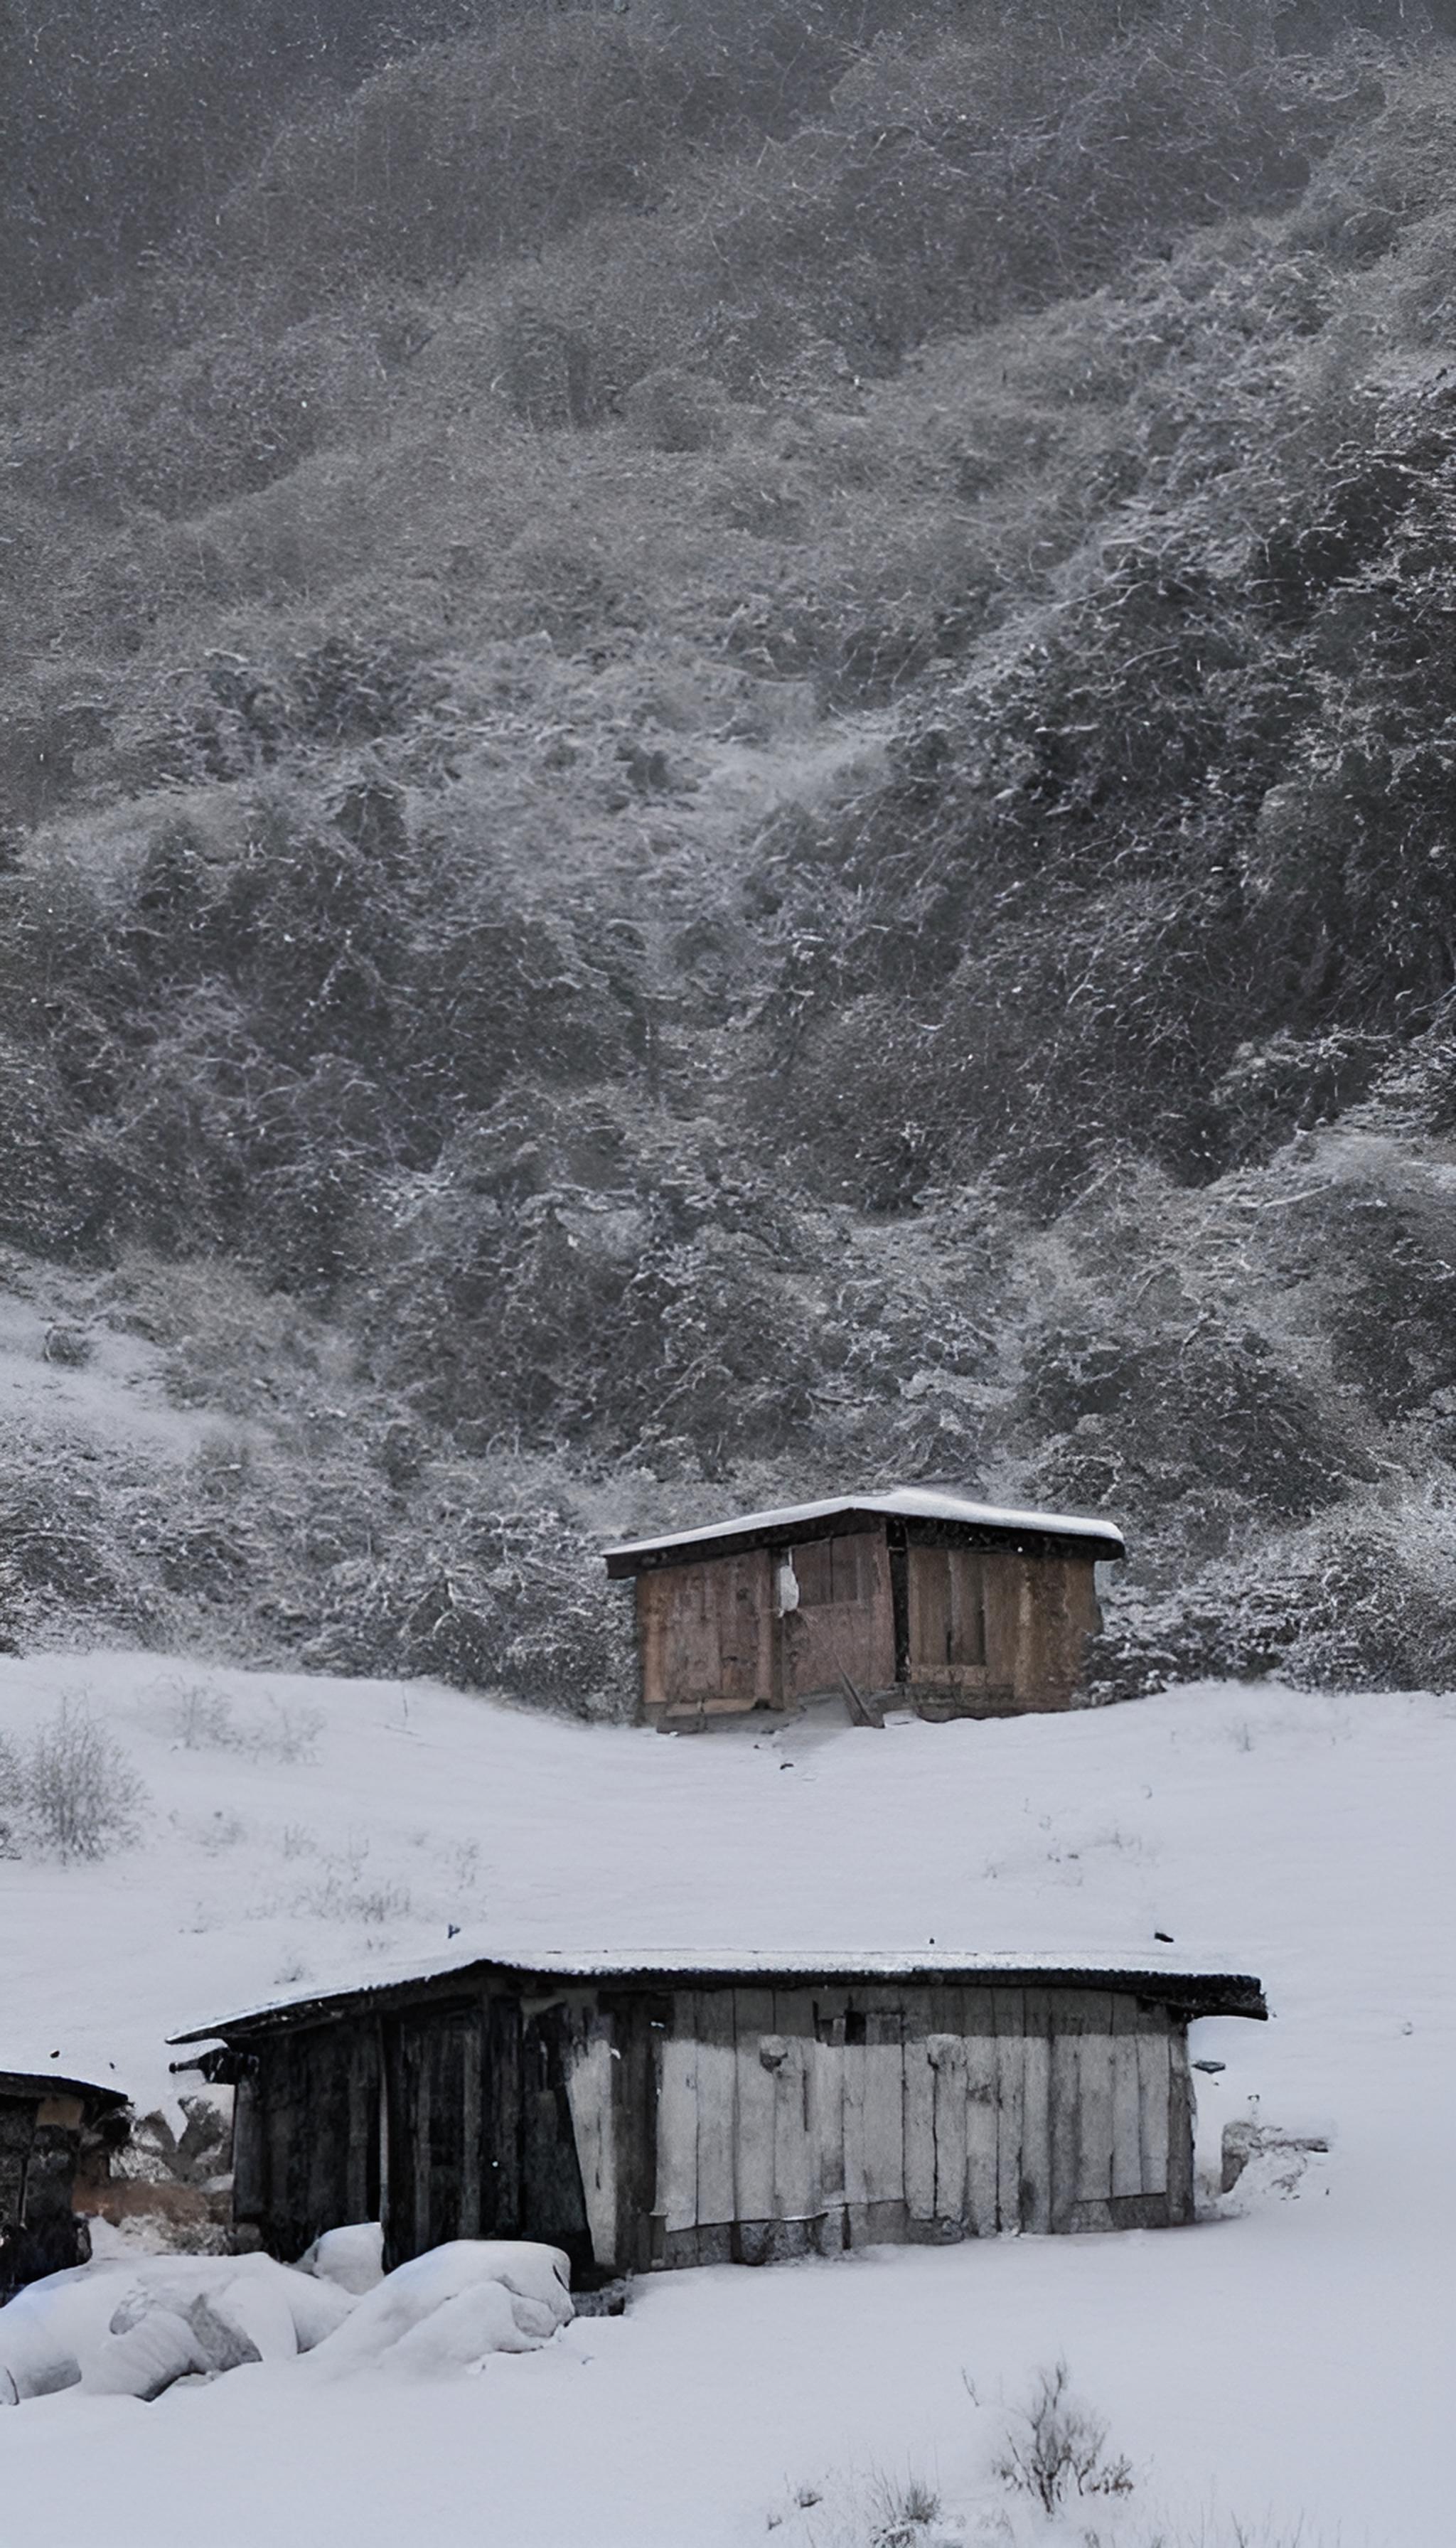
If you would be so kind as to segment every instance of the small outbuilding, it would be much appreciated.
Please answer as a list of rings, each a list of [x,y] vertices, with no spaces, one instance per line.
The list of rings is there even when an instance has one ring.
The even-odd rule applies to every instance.
[[[1125,1558],[1123,1534],[1109,1521],[982,1505],[945,1491],[903,1488],[761,1512],[609,1548],[604,1553],[608,1577],[635,1579],[642,1719],[668,1730],[758,1709],[784,1710],[815,1696],[841,1695],[859,1721],[874,1720],[886,1703],[915,1706],[923,1714],[983,1716],[1069,1708],[1076,1703],[1086,1642],[1100,1624],[1095,1566]]]
[[[287,2259],[327,2229],[380,2217],[392,2265],[456,2236],[527,2237],[565,2248],[579,2281],[700,2262],[754,2262],[886,2241],[947,2242],[1003,2231],[1057,2232],[1183,2224],[1193,2217],[1193,2106],[1185,2029],[1197,2015],[1267,2016],[1259,1981],[1244,1974],[974,1956],[533,1955],[258,2008],[175,2039],[187,2045],[222,2039],[200,2065],[236,2083],[233,2215]]]
[[[80,2248],[75,2214],[96,2208],[92,2198],[109,2173],[111,2152],[127,2142],[130,2119],[126,2096],[117,2089],[51,2072],[0,2071],[0,2300],[23,2282],[76,2261]]]

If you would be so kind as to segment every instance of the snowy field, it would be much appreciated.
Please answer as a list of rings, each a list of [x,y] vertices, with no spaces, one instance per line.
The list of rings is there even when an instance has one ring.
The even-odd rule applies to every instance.
[[[140,1842],[98,1865],[0,1862],[4,2061],[116,2080],[144,2108],[193,2085],[168,2076],[167,2035],[261,1998],[475,1953],[539,1947],[993,1950],[1140,1957],[1165,1931],[1181,1956],[1262,1975],[1273,2021],[1195,2026],[1193,2057],[1228,2065],[1199,2079],[1201,2164],[1215,2172],[1223,2124],[1249,2116],[1331,2141],[1288,2187],[1266,2163],[1195,2230],[901,2250],[803,2265],[682,2273],[639,2284],[625,2319],[579,2320],[535,2353],[492,2356],[477,2376],[305,2381],[299,2364],[252,2365],[155,2402],[59,2394],[0,2415],[0,2541],[153,2548],[181,2539],[275,2548],[863,2548],[875,2490],[920,2478],[944,2500],[947,2537],[1000,2539],[993,2461],[1037,2372],[1062,2358],[1138,2480],[1123,2503],[1086,2505],[1067,2536],[1194,2548],[1452,2548],[1456,2501],[1449,2454],[1456,2079],[1451,1891],[1456,1704],[1205,1687],[1099,1714],[861,1732],[825,1718],[691,1738],[576,1727],[441,1689],[226,1673],[140,1655],[0,1661],[0,1730],[20,1742],[69,1694],[106,1720],[148,1790]]]

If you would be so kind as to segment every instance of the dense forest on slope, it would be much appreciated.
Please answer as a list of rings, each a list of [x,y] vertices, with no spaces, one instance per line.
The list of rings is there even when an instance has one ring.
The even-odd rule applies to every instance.
[[[140,1339],[213,1427],[183,1470],[146,1447],[0,1417],[0,1630],[20,1642],[122,1635],[354,1671],[429,1671],[586,1707],[621,1692],[622,1617],[592,1560],[599,1533],[850,1483],[930,1478],[1120,1517],[1135,1551],[1097,1665],[1104,1696],[1212,1668],[1344,1684],[1456,1682],[1456,18],[1373,0],[1079,0],[1079,6],[762,0],[563,8],[458,0],[77,6],[0,9],[5,337],[0,357],[0,1280],[77,1368]]]

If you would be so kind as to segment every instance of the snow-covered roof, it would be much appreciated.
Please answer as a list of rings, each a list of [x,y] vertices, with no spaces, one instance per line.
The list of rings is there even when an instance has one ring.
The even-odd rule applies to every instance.
[[[759,1511],[688,1529],[610,1546],[603,1553],[607,1565],[630,1572],[629,1561],[673,1548],[779,1533],[846,1514],[869,1514],[956,1522],[980,1529],[1085,1538],[1102,1543],[1109,1554],[1121,1556],[1126,1548],[1121,1531],[1107,1520],[984,1504],[946,1490],[900,1486],[879,1494],[860,1494]]]
[[[108,2083],[61,2073],[49,2062],[22,2056],[16,2058],[0,2057],[0,2095],[39,2096],[63,2095],[110,2104],[126,2104],[126,2094],[114,2080]]]
[[[810,1978],[864,1982],[943,1978],[1126,1990],[1197,2001],[1204,2013],[1266,2015],[1259,1979],[1212,1965],[1159,1956],[1065,1955],[959,1949],[929,1942],[922,1949],[773,1952],[740,1948],[561,1949],[498,1946],[491,1952],[375,1973],[368,1983],[309,1991],[263,2002],[169,2038],[173,2045],[193,2044],[263,2024],[273,2017],[293,2019],[490,1968],[574,1980],[719,1977],[788,1982]]]

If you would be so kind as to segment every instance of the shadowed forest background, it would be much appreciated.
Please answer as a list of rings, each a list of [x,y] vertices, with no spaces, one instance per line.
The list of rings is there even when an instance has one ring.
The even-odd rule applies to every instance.
[[[928,1479],[1121,1519],[1135,1553],[1095,1665],[1102,1697],[1212,1670],[1352,1685],[1456,1685],[1456,15],[1357,0],[631,0],[627,6],[7,0],[0,8],[0,1287],[57,1365],[101,1375],[143,1346],[177,1402],[217,1419],[187,1459],[0,1407],[0,1634],[21,1645],[119,1638],[360,1673],[427,1672],[594,1711],[620,1704],[625,1619],[593,1557],[599,1535],[848,1485]]]

